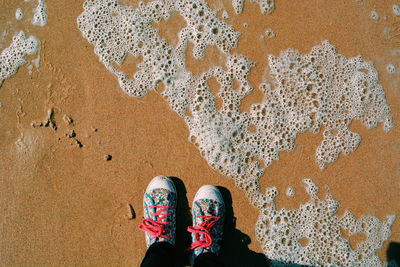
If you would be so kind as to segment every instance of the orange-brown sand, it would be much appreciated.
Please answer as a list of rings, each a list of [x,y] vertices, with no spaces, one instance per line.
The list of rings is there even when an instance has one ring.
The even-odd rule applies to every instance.
[[[22,66],[16,75],[5,81],[0,89],[0,190],[1,219],[0,224],[0,265],[5,266],[38,265],[64,266],[69,265],[138,266],[146,250],[143,233],[137,229],[142,215],[142,198],[145,188],[152,177],[161,174],[178,177],[181,182],[181,199],[191,204],[195,192],[203,184],[219,185],[230,191],[236,224],[224,241],[229,254],[225,257],[230,266],[262,266],[262,252],[254,234],[258,211],[250,205],[242,192],[236,188],[233,181],[211,169],[195,147],[187,141],[188,130],[182,119],[170,109],[157,91],[150,92],[147,96],[137,99],[129,97],[121,91],[116,80],[98,60],[91,45],[81,36],[76,24],[76,18],[82,11],[82,1],[46,1],[49,19],[46,27],[33,27],[27,20],[20,22],[15,21],[15,8],[28,6],[21,1],[0,1],[0,29],[11,29],[2,48],[7,46],[15,30],[24,29],[42,40],[40,68],[29,75],[26,66]],[[375,64],[386,93],[387,101],[393,112],[395,128],[385,133],[381,124],[371,131],[356,121],[350,126],[363,137],[360,147],[348,156],[340,155],[339,159],[322,172],[316,165],[314,153],[323,136],[308,133],[299,135],[295,152],[283,152],[280,159],[267,169],[261,183],[263,188],[277,185],[281,190],[277,207],[296,208],[308,198],[302,189],[301,178],[310,177],[322,188],[321,197],[326,191],[324,185],[328,185],[335,198],[341,202],[340,215],[346,210],[352,211],[357,217],[363,214],[376,216],[382,220],[389,214],[400,215],[400,75],[388,75],[385,68],[388,63],[400,64],[400,56],[392,54],[400,49],[399,28],[400,18],[393,15],[391,7],[395,0],[364,1],[342,0],[288,1],[276,0],[276,10],[270,15],[262,15],[257,4],[245,2],[243,15],[235,15],[229,1],[209,1],[211,7],[216,7],[223,3],[230,14],[229,23],[242,33],[236,52],[246,55],[257,64],[249,76],[255,88],[267,73],[267,54],[279,54],[282,49],[293,48],[305,52],[326,39],[336,46],[339,52],[350,58],[360,54]],[[217,49],[209,48],[205,60],[195,60],[188,50],[188,68],[196,73],[206,70],[210,65],[224,63],[224,57]],[[155,25],[170,43],[178,42],[176,34],[185,22],[176,14],[169,20]],[[392,229],[392,236],[377,253],[384,262],[389,242],[400,242],[400,220],[396,219]],[[261,101],[262,93],[256,90],[242,102],[241,110],[248,110],[250,104]],[[269,27],[277,33],[275,38],[262,40],[258,38]],[[284,193],[287,186],[293,186],[298,190],[295,198],[287,198]],[[370,19],[370,10],[376,10],[382,17],[377,21]],[[353,247],[365,236],[357,236],[349,238]],[[134,69],[136,60],[130,59],[123,68]],[[384,35],[385,27],[392,31],[393,35]],[[124,0],[125,4],[136,5],[136,1]],[[48,126],[36,126],[49,120]],[[112,160],[105,160],[105,155],[112,155]],[[53,114],[48,118],[49,109]]]

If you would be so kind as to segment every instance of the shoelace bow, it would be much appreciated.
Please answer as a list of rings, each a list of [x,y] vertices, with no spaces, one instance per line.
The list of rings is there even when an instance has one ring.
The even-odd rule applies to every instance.
[[[155,216],[155,220],[148,219],[144,218],[143,217],[142,222],[139,226],[139,229],[143,230],[151,235],[156,238],[165,238],[169,240],[172,239],[168,236],[163,234],[169,231],[171,230],[164,227],[169,224],[171,223],[167,221],[163,221],[167,216],[171,216],[171,213],[166,213],[166,210],[171,208],[171,206],[153,205],[148,206],[151,208],[155,208],[158,210],[152,215]]]
[[[216,216],[198,216],[199,218],[203,218],[204,220],[200,225],[196,226],[189,226],[187,230],[189,231],[187,232],[195,233],[195,239],[196,241],[192,243],[190,248],[188,249],[192,250],[196,248],[213,248],[212,244],[213,240],[211,236],[212,232],[212,229],[219,220],[222,217]],[[203,238],[200,237],[203,235]]]

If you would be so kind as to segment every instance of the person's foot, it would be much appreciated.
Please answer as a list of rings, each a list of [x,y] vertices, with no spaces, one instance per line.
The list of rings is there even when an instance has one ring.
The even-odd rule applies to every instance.
[[[220,192],[217,187],[210,185],[203,185],[198,191],[195,196],[192,207],[193,221],[193,226],[188,226],[188,231],[192,233],[192,243],[190,249],[193,249],[193,256],[195,257],[203,253],[210,252],[214,253],[218,255],[220,250],[220,241],[222,240],[225,211],[224,201]]]
[[[139,229],[145,231],[146,243],[147,247],[157,242],[167,242],[173,245],[175,244],[175,224],[176,220],[175,216],[177,199],[177,193],[172,180],[164,176],[157,176],[152,179],[147,188],[144,195],[143,205],[144,209],[144,216],[142,222],[139,226]]]

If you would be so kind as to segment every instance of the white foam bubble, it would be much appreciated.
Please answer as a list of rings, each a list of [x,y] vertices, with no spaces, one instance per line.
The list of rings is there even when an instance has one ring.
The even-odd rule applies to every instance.
[[[265,32],[265,34],[268,38],[272,38],[276,37],[276,35],[275,31],[271,29],[267,29]]]
[[[286,191],[286,195],[290,197],[296,196],[295,195],[295,189],[292,187],[288,187]]]
[[[17,8],[16,11],[15,16],[17,20],[22,20],[24,15],[22,10],[21,8]]]
[[[393,13],[397,16],[400,16],[400,6],[395,4],[395,5],[392,6]]]
[[[375,20],[379,20],[380,16],[377,11],[374,10],[370,12],[372,13],[370,14],[372,19]]]
[[[0,55],[0,87],[4,80],[10,77],[15,74],[20,66],[26,63],[25,57],[36,53],[38,49],[40,44],[39,40],[32,36],[26,37],[22,30],[14,35],[11,45],[3,50]]]
[[[225,9],[222,14],[222,18],[224,19],[228,19],[229,17],[229,15],[227,11]]]

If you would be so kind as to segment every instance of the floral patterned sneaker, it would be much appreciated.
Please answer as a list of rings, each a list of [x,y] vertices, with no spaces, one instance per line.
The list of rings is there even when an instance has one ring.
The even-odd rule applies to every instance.
[[[144,215],[142,222],[139,226],[139,229],[145,231],[146,245],[148,247],[154,243],[159,242],[167,242],[173,245],[175,244],[175,225],[176,219],[175,217],[177,192],[173,183],[172,180],[164,176],[156,176],[149,184],[144,195],[143,208],[144,206]]]
[[[224,202],[221,194],[217,187],[210,185],[203,185],[198,191],[194,199],[192,208],[193,218],[193,226],[188,226],[188,231],[192,233],[192,243],[190,249],[192,249],[194,258],[203,253],[210,252],[214,253],[218,255],[220,250],[220,241],[222,240],[225,211]]]

